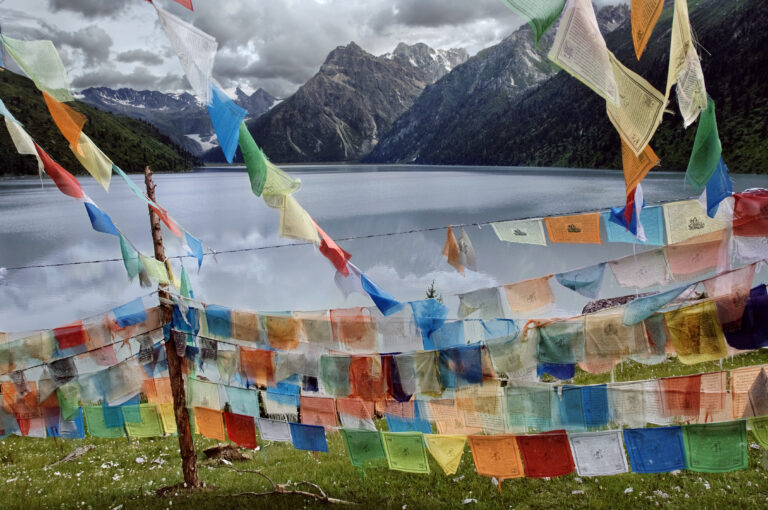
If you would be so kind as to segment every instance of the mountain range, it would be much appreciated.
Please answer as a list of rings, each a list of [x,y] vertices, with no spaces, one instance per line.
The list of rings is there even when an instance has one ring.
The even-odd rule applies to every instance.
[[[200,164],[200,159],[188,152],[147,122],[115,114],[104,112],[82,102],[76,101],[68,104],[88,117],[83,130],[114,163],[127,172],[140,172],[149,164],[156,171],[183,171]],[[0,97],[10,111],[38,144],[66,169],[75,174],[86,174],[85,170],[70,151],[67,142],[54,123],[48,111],[41,93],[30,79],[7,71],[1,71],[0,76]],[[38,171],[36,159],[31,156],[19,156],[5,127],[0,129],[0,175],[36,175]]]
[[[102,87],[93,87],[82,90],[78,96],[80,100],[104,111],[120,114],[145,121],[155,126],[179,145],[195,155],[200,155],[214,147],[218,147],[206,107],[194,96],[187,93],[171,94],[147,90],[139,91],[127,88],[113,89]],[[250,95],[238,88],[234,92],[234,101],[248,111],[246,119],[253,119],[267,111],[280,101],[260,88]]]

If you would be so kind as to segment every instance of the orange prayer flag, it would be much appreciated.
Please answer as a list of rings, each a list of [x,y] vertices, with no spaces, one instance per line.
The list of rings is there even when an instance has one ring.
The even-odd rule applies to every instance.
[[[330,310],[330,316],[333,335],[336,341],[341,345],[345,347],[345,350],[371,352],[375,350],[377,337],[376,332],[376,326],[373,318],[368,310],[362,307],[342,309],[336,309]]]
[[[219,410],[210,409],[202,407],[194,407],[194,414],[197,431],[205,437],[222,441],[226,440],[223,418],[223,413]]]
[[[662,12],[664,4],[664,0],[631,0],[631,30],[634,47],[637,59],[640,60],[641,56],[644,51],[649,40],[652,32]]]
[[[482,476],[495,477],[501,482],[505,479],[520,478],[524,476],[524,470],[515,436],[509,434],[487,436],[473,435],[468,437],[477,473]]]
[[[549,237],[551,243],[557,243],[601,244],[600,227],[600,213],[590,213],[570,216],[551,217],[545,218],[545,222]]]
[[[442,254],[447,258],[447,262],[463,275],[464,273],[464,267],[460,262],[460,253],[459,246],[451,226],[448,226],[446,234],[446,239]]]
[[[79,152],[79,141],[83,126],[87,119],[84,115],[65,104],[58,101],[45,92],[42,92],[47,106],[54,121],[57,126],[70,145]]]
[[[505,285],[504,289],[510,309],[516,313],[523,313],[532,311],[543,307],[554,302],[555,298],[550,286],[549,281],[552,275],[528,280],[511,284]]]
[[[286,351],[296,349],[303,335],[302,321],[291,316],[271,315],[266,317],[266,326],[270,345],[273,349]]]
[[[650,146],[646,145],[645,149],[641,152],[639,156],[636,156],[631,147],[622,140],[622,161],[627,197],[645,177],[651,169],[658,165],[660,160]]]
[[[274,385],[274,351],[265,350],[240,347],[240,363],[241,373],[250,380],[261,386]]]
[[[330,429],[338,428],[338,421],[336,407],[336,403],[333,398],[321,397],[300,396],[300,403],[301,423],[320,426]]]

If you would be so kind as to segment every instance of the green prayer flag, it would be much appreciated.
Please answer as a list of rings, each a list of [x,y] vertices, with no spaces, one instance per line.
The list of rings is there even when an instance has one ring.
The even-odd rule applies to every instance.
[[[427,451],[424,444],[423,435],[421,432],[381,432],[388,464],[390,469],[414,473],[422,473],[429,474],[430,470],[427,458]]]
[[[351,359],[349,356],[329,356],[323,355],[320,360],[321,376],[321,380],[326,392],[333,397],[347,397],[351,392],[349,376],[349,370]]]
[[[94,437],[105,438],[115,438],[122,437],[126,434],[123,426],[117,427],[108,427],[105,422],[102,406],[96,405],[98,406],[87,406],[83,407],[84,415],[88,434]]]
[[[129,279],[133,280],[141,271],[142,267],[138,252],[133,248],[128,240],[124,236],[120,235],[120,244],[122,256],[125,268],[127,272]]]
[[[560,16],[565,4],[565,0],[501,0],[505,5],[528,22],[534,33],[536,46],[538,44],[542,36]]]
[[[686,173],[686,180],[697,189],[703,189],[716,169],[721,157],[722,149],[716,122],[715,109],[715,102],[708,97],[707,108],[701,113],[692,151]]]
[[[768,417],[763,417],[759,418],[749,419],[749,425],[752,432],[759,444],[764,448],[768,449]]]
[[[261,196],[267,177],[267,161],[265,155],[255,142],[248,130],[244,122],[240,124],[239,133],[239,144],[248,173],[253,193],[257,196]]]
[[[725,472],[748,468],[748,455],[746,435],[746,424],[744,420],[731,422],[691,425],[683,425],[683,435],[686,457],[686,468],[697,472]]]
[[[67,421],[74,419],[78,415],[79,403],[79,387],[76,381],[74,381],[59,387],[56,391],[60,409],[61,419]]]
[[[155,404],[139,404],[141,405],[123,406],[122,409],[125,421],[125,427],[129,437],[145,438],[152,437],[163,437],[164,433],[161,420]]]
[[[188,275],[183,265],[182,264],[181,273],[181,281],[180,292],[182,296],[189,298],[194,298],[194,294],[192,288]]]
[[[378,431],[359,429],[346,429],[342,428],[341,433],[352,465],[358,467],[363,467],[367,464],[380,464],[383,462],[376,462],[386,460],[386,454]]]

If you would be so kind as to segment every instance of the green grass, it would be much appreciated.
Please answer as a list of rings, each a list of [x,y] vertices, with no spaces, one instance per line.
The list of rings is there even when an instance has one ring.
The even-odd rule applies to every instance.
[[[366,469],[364,473],[350,465],[340,434],[330,432],[328,436],[330,452],[315,456],[282,443],[262,443],[263,452],[252,452],[253,460],[236,463],[239,469],[261,469],[279,483],[304,480],[319,484],[332,497],[358,502],[366,508],[409,509],[462,506],[463,500],[474,499],[467,507],[498,508],[655,508],[660,505],[681,508],[766,508],[768,504],[768,451],[758,445],[750,432],[749,439],[750,468],[722,475],[684,471],[673,474],[627,474],[607,477],[581,478],[575,475],[545,480],[530,479],[506,480],[500,494],[491,480],[476,474],[470,450],[466,449],[457,474],[446,476],[430,457],[431,475],[417,475],[377,468]],[[238,492],[269,490],[268,483],[255,475],[238,473],[203,460],[202,450],[217,442],[196,436],[201,481],[208,485],[206,490],[194,493],[176,492],[167,497],[156,496],[155,489],[182,481],[177,439],[173,437],[137,440],[109,440],[105,439],[61,440],[9,437],[0,442],[0,508],[78,508],[111,509],[123,505],[121,509],[239,508],[318,508],[326,505],[297,496],[276,495],[258,498],[250,496],[231,497]],[[625,362],[614,371],[616,381],[685,374],[720,369],[720,363],[685,366],[674,360],[651,367]],[[723,360],[723,369],[766,363],[768,351],[761,351]],[[49,465],[80,446],[89,444],[97,447],[77,460],[46,469]],[[592,375],[580,372],[574,381],[581,384],[605,382],[610,374]]]

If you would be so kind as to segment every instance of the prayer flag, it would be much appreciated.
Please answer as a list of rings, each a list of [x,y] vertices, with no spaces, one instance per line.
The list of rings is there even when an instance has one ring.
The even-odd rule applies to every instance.
[[[650,350],[644,327],[640,324],[628,325],[624,324],[625,311],[620,308],[611,308],[584,315],[585,338],[585,361],[579,365],[587,372],[598,373],[610,371],[614,366],[630,355],[641,355],[648,354]]]
[[[632,0],[630,15],[633,43],[637,59],[640,60],[641,56],[645,49],[654,28],[662,12],[664,4],[664,0]]]
[[[585,339],[584,320],[582,316],[570,319],[545,321],[537,328],[538,335],[537,350],[538,361],[542,363],[571,364],[584,360]]]
[[[439,366],[440,378],[442,386],[448,388],[454,388],[468,384],[477,384],[483,381],[482,364],[482,345],[468,345],[439,351]]]
[[[609,57],[609,52],[599,28],[594,9],[589,0],[568,0],[565,7],[552,48],[548,54],[548,58],[586,85],[607,101],[616,104],[620,102],[619,91]]]
[[[739,349],[756,349],[762,347],[768,346],[768,294],[765,283],[752,289],[749,294],[741,321],[740,327],[736,331],[726,330],[726,337],[730,346]]]
[[[200,318],[204,319],[203,327],[203,331],[209,334],[215,338],[230,339],[232,335],[231,310],[229,308],[218,305],[209,304],[205,306],[205,314]]]
[[[658,249],[643,252],[632,255],[613,261],[609,262],[610,267],[618,283],[623,287],[634,287],[639,289],[668,283],[670,279],[667,262],[663,250]]]
[[[459,263],[463,266],[468,268],[474,271],[478,271],[477,259],[474,248],[463,226],[460,229],[459,237],[457,241],[459,249]]]
[[[435,347],[430,337],[432,332],[440,328],[445,321],[448,311],[447,307],[435,299],[427,299],[419,301],[413,301],[409,303],[413,311],[414,317],[414,321],[421,331],[424,350],[433,350]]]
[[[768,449],[768,417],[763,417],[761,418],[755,418],[749,420],[749,426],[753,434],[760,445],[764,448]]]
[[[258,392],[253,390],[238,388],[230,386],[224,386],[227,398],[227,403],[229,404],[231,412],[236,414],[257,417],[259,416],[259,407]]]
[[[464,273],[464,267],[460,261],[460,255],[461,257],[459,246],[451,226],[448,226],[446,232],[446,239],[442,253],[447,260],[447,262],[463,275]]]
[[[141,323],[147,320],[147,315],[141,298],[136,299],[123,305],[117,307],[112,310],[116,318],[117,325],[122,328]]]
[[[430,470],[423,438],[422,432],[381,432],[388,464],[390,469],[414,473],[420,473],[429,474]]]
[[[106,424],[104,411],[100,405],[88,406],[83,407],[88,434],[94,437],[105,438],[112,438],[123,437],[126,433],[122,422],[115,426],[110,426]]]
[[[627,304],[624,309],[623,322],[626,325],[631,325],[638,324],[652,316],[657,311],[681,295],[690,286],[682,286],[663,292],[653,294],[635,299]]]
[[[683,438],[685,446],[686,460],[686,468],[698,472],[726,472],[748,468],[748,457],[746,431],[746,421],[741,420],[732,422],[683,426]]]
[[[85,156],[79,147],[83,126],[87,119],[84,115],[71,107],[63,103],[58,101],[44,91],[42,93],[46,104],[51,115],[54,121],[61,133],[76,153],[79,152]]]
[[[260,386],[274,385],[274,359],[275,355],[274,351],[250,348],[239,346],[240,358],[240,373],[248,380]]]
[[[43,40],[23,41],[2,35],[2,41],[7,51],[19,66],[35,84],[38,89],[45,92],[57,101],[66,102],[73,101],[69,80],[56,48],[50,40]]]
[[[261,196],[267,177],[267,160],[264,154],[253,139],[244,122],[242,122],[239,127],[238,143],[244,160],[249,177],[252,192],[257,196]]]
[[[669,267],[674,279],[678,281],[684,281],[708,272],[716,268],[720,257],[721,247],[724,241],[725,231],[720,231],[681,243],[666,246],[666,255]]]
[[[88,337],[83,325],[82,321],[76,321],[67,325],[52,329],[56,339],[58,347],[61,350],[83,345],[87,342]]]
[[[184,233],[186,244],[189,249],[190,253],[197,259],[198,265],[198,272],[202,264],[204,256],[203,252],[202,243],[196,238],[191,235],[187,232]]]
[[[190,10],[194,10],[192,2],[192,0],[173,0],[177,3],[185,7]]]
[[[566,0],[502,0],[504,4],[517,14],[527,21],[534,33],[536,46],[543,35],[560,16]]]
[[[330,395],[337,397],[343,397],[348,396],[351,392],[349,374],[351,359],[349,356],[329,356],[323,355],[320,360],[320,366],[321,374],[320,378],[324,388]]]
[[[517,443],[523,460],[525,477],[538,478],[564,476],[574,471],[574,465],[567,434],[563,429],[534,435],[516,436]]]
[[[335,400],[332,398],[320,397],[300,396],[301,423],[316,425],[331,429],[338,427],[338,421]]]
[[[228,163],[232,163],[238,144],[239,130],[248,111],[238,105],[222,90],[216,84],[211,84],[211,101],[207,106],[208,111],[213,127],[221,148]]]
[[[579,215],[552,217],[545,218],[545,222],[550,242],[555,243],[600,244],[601,244],[600,229],[600,213],[589,213]]]
[[[714,302],[710,301],[705,302],[664,313],[665,320],[670,341],[674,347],[680,361],[685,364],[692,364],[723,359],[727,354],[726,341],[718,319],[717,312]]]
[[[652,168],[656,167],[659,163],[660,159],[648,144],[637,156],[633,149],[622,139],[622,160],[624,177],[625,181],[626,193],[628,195],[638,186]]]
[[[356,308],[342,309],[336,309],[330,310],[330,317],[332,330],[334,338],[342,349],[351,352],[374,352],[377,338],[374,318],[367,309],[360,307]]]
[[[462,319],[479,311],[479,313],[474,317],[490,320],[504,317],[500,294],[497,287],[486,288],[458,295],[460,302],[458,316]]]
[[[237,414],[230,412],[224,412],[224,418],[227,435],[230,440],[243,448],[254,449],[258,446],[255,433],[255,422],[254,417],[250,416]]]
[[[465,435],[450,435],[424,434],[424,440],[428,451],[443,470],[446,475],[452,475],[456,473],[458,469],[467,439]]]
[[[611,208],[610,212],[603,213],[603,224],[605,225],[609,242],[640,244],[652,246],[664,246],[664,226],[661,206],[654,207],[642,207],[640,215],[640,219],[644,229],[646,241],[642,241],[637,238],[636,232],[632,234],[632,223],[627,228],[625,221],[619,221],[619,218],[623,218],[625,208]],[[632,217],[633,223],[637,223],[636,213]]]
[[[11,113],[7,108],[3,101],[0,98],[0,115],[13,122],[13,123],[20,124]],[[2,67],[2,61],[1,59],[2,51],[0,51],[0,67]]]
[[[427,434],[432,432],[431,424],[427,420],[422,417],[419,406],[416,406],[414,401],[397,403],[388,402],[385,416],[388,428],[390,432],[417,432]]]
[[[94,230],[119,237],[120,234],[113,223],[110,217],[102,211],[93,203],[86,201],[85,200],[84,205]]]
[[[768,236],[768,190],[762,189],[757,189],[735,194],[735,199],[733,223],[733,234],[737,236],[754,237],[764,237]]]
[[[386,458],[386,455],[379,431],[375,430],[365,430],[342,428],[341,433],[352,465],[358,467],[364,467],[370,464],[378,464]]]
[[[76,158],[95,180],[108,192],[110,185],[113,163],[91,140],[88,136],[81,132],[77,144],[70,144],[70,148]]]
[[[477,473],[482,476],[495,477],[501,482],[506,479],[522,478],[525,474],[517,442],[516,436],[507,434],[489,436],[471,435],[467,437],[472,453]]]
[[[555,298],[550,286],[549,282],[551,275],[542,277],[531,279],[511,284],[505,285],[504,289],[509,307],[513,312],[518,314],[527,313],[541,308],[555,302]]]
[[[304,332],[302,326],[302,321],[290,315],[280,315],[275,314],[265,316],[265,322],[269,344],[274,350],[288,351],[296,349],[304,336]]]
[[[545,246],[547,245],[542,219],[536,219],[534,220],[521,220],[490,223],[499,240],[514,243],[529,244]]]
[[[317,245],[320,241],[314,221],[306,211],[292,195],[285,195],[281,197],[279,236],[286,238],[308,241]]]
[[[325,428],[321,426],[309,425],[297,423],[289,423],[292,443],[294,448],[303,450],[324,452],[328,452],[328,447],[326,439]]]
[[[569,434],[570,444],[578,476],[608,476],[627,472],[628,468],[623,446],[622,431],[618,430]]]
[[[721,157],[713,174],[707,182],[705,191],[707,206],[707,213],[710,218],[715,218],[719,207],[720,202],[733,195],[733,188],[728,169],[725,163]]]
[[[685,469],[685,453],[681,426],[671,427],[625,429],[623,433],[632,469],[636,473],[659,473]]]
[[[194,407],[194,415],[196,427],[196,431],[205,437],[222,441],[226,440],[222,411],[215,409],[210,409],[203,407]]]
[[[717,128],[715,112],[715,102],[709,97],[706,108],[701,114],[693,147],[686,174],[686,180],[696,189],[703,189],[716,170],[721,158],[722,148]]]
[[[147,438],[150,437],[162,437],[164,433],[161,421],[155,404],[139,404],[141,405],[122,406],[122,410],[125,422],[125,427],[129,437]]]
[[[334,240],[321,228],[315,222],[315,226],[321,238],[321,242],[319,246],[319,251],[331,262],[338,272],[345,276],[349,276],[349,271],[347,267],[347,262],[351,259],[351,255],[338,246]]]
[[[141,262],[141,265],[149,277],[161,284],[169,285],[170,281],[166,267],[164,263],[152,257],[147,257],[140,253],[139,254],[139,258]]]
[[[257,420],[259,428],[261,439],[265,441],[290,442],[291,440],[291,430],[288,422],[280,421],[265,418],[261,418]]]
[[[602,281],[605,268],[605,263],[601,263],[596,265],[563,273],[556,274],[555,277],[560,284],[586,297],[593,299],[598,297]]]
[[[393,314],[399,311],[404,307],[403,303],[399,302],[390,294],[379,287],[364,274],[361,274],[361,282],[363,289],[371,298],[381,312],[386,316]]]
[[[43,164],[45,171],[54,182],[61,192],[75,199],[85,199],[85,194],[76,178],[52,159],[36,142],[34,145],[39,157]]]
[[[380,356],[376,355],[370,356],[352,356],[349,368],[349,375],[352,391],[352,395],[367,401],[374,401],[383,398],[387,392],[387,381],[383,370]]]
[[[17,151],[21,155],[32,155],[37,159],[38,165],[38,171],[41,177],[44,169],[44,163],[37,151],[35,143],[29,134],[25,131],[21,125],[11,121],[7,116],[4,120],[12,141]]]

